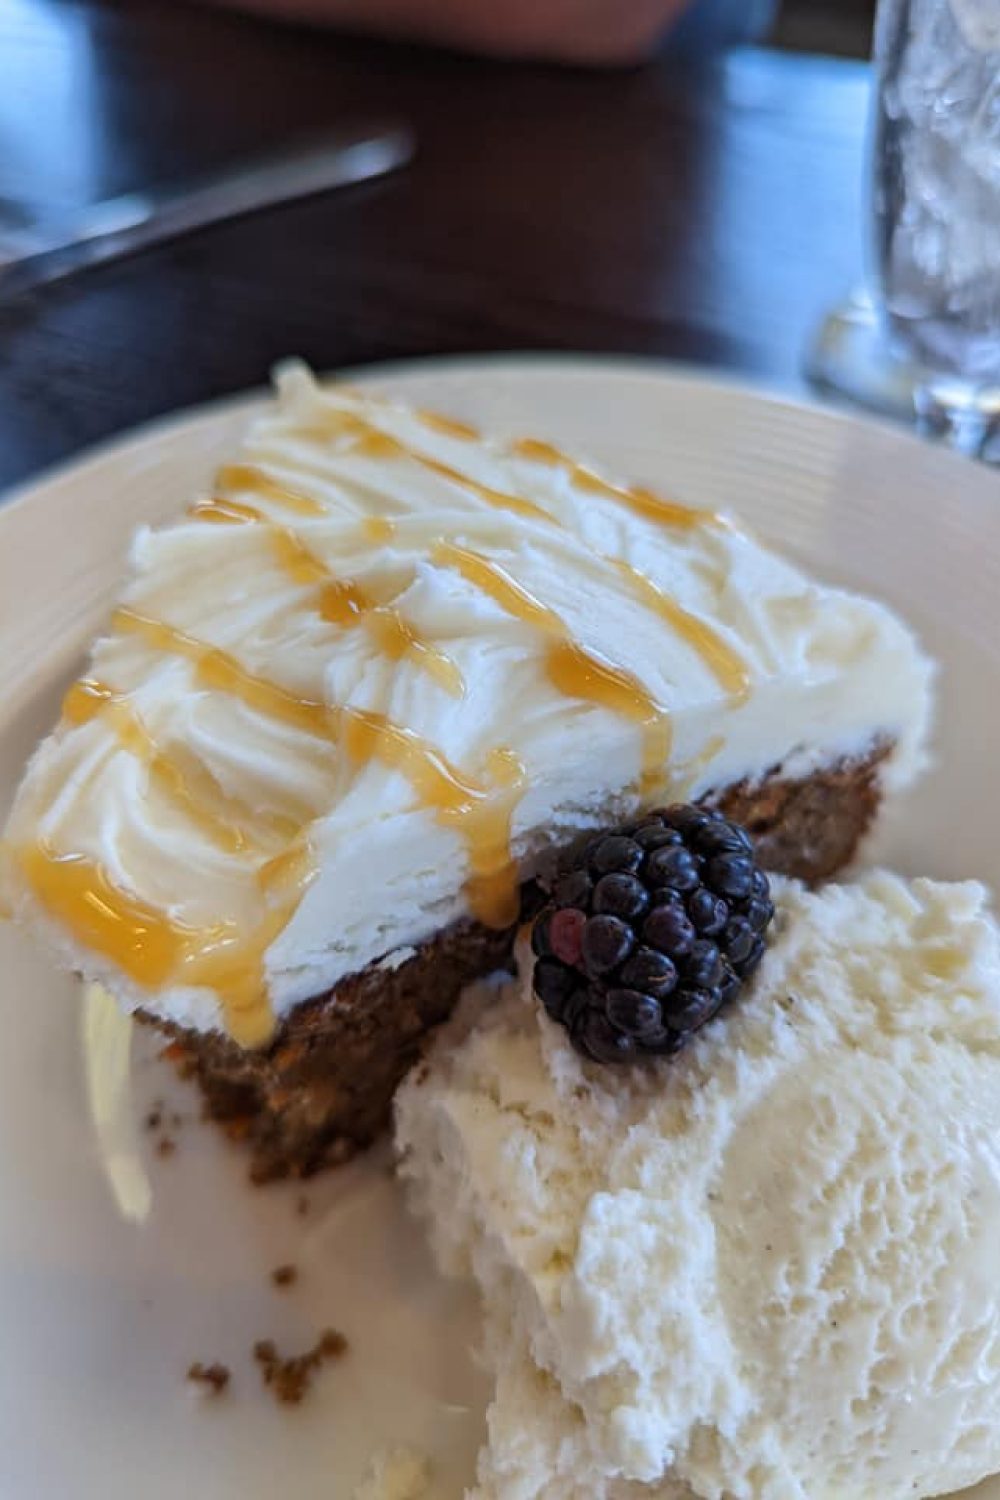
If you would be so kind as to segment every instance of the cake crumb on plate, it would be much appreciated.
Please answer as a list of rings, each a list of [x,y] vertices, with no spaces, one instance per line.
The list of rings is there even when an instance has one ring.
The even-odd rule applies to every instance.
[[[342,1357],[348,1351],[347,1339],[336,1330],[327,1329],[322,1333],[314,1346],[302,1354],[288,1357],[280,1355],[273,1340],[260,1340],[253,1347],[253,1357],[260,1367],[263,1381],[278,1401],[287,1404],[298,1404],[308,1392],[314,1377],[323,1363]]]
[[[213,1397],[221,1395],[229,1385],[230,1373],[228,1367],[217,1361],[207,1365],[199,1361],[192,1363],[187,1372],[188,1381],[199,1387],[208,1395]]]

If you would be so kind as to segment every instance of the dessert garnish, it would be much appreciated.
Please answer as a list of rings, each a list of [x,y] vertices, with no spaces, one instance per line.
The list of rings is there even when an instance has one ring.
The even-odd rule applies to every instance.
[[[535,956],[534,989],[550,1017],[567,1028],[576,1049],[596,1062],[609,1063],[673,1054],[732,998],[760,962],[774,909],[766,876],[756,863],[752,841],[745,829],[710,809],[679,803],[595,836],[555,884],[551,899],[535,920],[531,941]]]

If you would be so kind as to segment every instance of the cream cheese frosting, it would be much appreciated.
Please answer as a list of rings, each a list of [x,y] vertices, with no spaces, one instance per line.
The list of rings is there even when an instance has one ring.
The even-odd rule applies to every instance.
[[[994,1261],[1000,1222],[1000,937],[983,888],[870,873],[857,884],[813,892],[775,877],[776,928],[764,960],[748,989],[675,1058],[626,1070],[584,1062],[522,984],[470,998],[396,1097],[400,1159],[442,1270],[475,1276],[483,1292],[486,1359],[497,1380],[474,1500],[681,1500],[895,1500],[953,1492],[1000,1470],[1000,1295]]]
[[[812,582],[729,520],[606,478],[539,439],[498,443],[453,420],[336,386],[320,388],[301,366],[280,373],[277,404],[252,427],[240,455],[176,523],[137,534],[122,602],[24,779],[5,834],[2,889],[15,916],[41,932],[63,963],[108,986],[124,1004],[203,1031],[223,1026],[246,1045],[266,1040],[280,1015],[346,976],[472,912],[497,925],[511,918],[514,888],[552,843],[657,799],[696,795],[781,766],[792,776],[890,741],[884,784],[906,785],[921,764],[929,710],[930,667],[904,626],[883,606]]]

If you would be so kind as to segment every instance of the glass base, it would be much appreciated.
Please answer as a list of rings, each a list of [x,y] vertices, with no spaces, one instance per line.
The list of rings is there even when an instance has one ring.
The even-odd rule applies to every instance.
[[[837,395],[878,414],[910,424],[925,436],[935,438],[972,457],[1000,465],[1000,387],[971,384],[932,370],[912,360],[891,344],[869,295],[858,290],[823,322],[806,356],[805,373],[810,382],[825,393]]]

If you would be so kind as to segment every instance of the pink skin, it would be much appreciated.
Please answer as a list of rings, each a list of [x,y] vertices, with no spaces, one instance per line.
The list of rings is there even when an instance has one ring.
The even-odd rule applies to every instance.
[[[435,43],[506,58],[527,58],[585,65],[608,66],[635,64],[648,57],[690,0],[220,0],[225,3],[290,21],[301,21]]]

